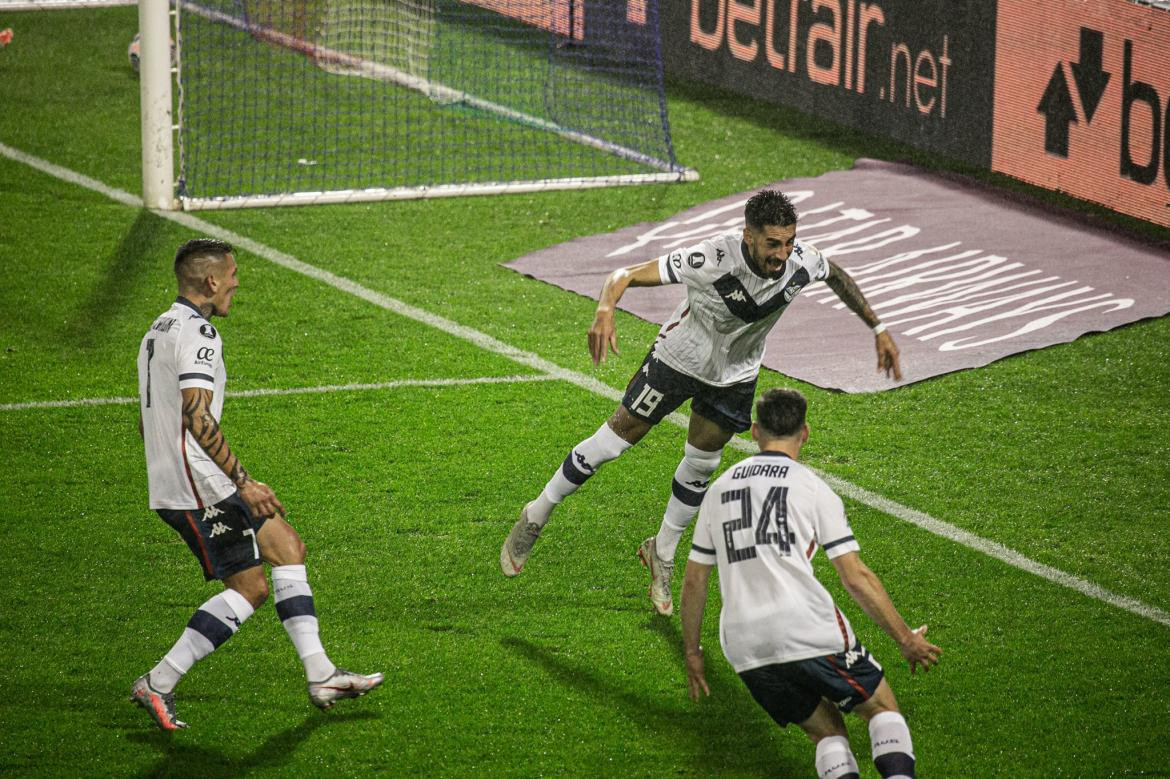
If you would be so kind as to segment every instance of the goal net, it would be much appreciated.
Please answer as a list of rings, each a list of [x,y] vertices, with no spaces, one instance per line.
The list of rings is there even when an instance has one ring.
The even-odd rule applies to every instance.
[[[184,0],[178,4],[179,166],[178,194],[184,208],[218,208],[421,197],[691,180],[698,175],[676,161],[671,143],[664,95],[656,0]]]

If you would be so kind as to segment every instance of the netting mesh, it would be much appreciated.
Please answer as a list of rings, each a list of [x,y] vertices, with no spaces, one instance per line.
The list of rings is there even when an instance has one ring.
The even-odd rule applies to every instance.
[[[607,178],[682,172],[671,147],[662,84],[655,3],[639,6],[642,18],[631,12],[629,0],[276,0],[201,0],[180,5],[180,195],[191,200],[298,193]]]

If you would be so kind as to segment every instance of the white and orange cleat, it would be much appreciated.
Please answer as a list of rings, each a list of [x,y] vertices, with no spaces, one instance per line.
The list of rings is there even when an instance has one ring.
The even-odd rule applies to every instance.
[[[168,731],[187,728],[187,724],[177,718],[174,708],[174,693],[160,693],[150,685],[149,673],[137,679],[132,686],[130,700],[147,710],[159,728]]]

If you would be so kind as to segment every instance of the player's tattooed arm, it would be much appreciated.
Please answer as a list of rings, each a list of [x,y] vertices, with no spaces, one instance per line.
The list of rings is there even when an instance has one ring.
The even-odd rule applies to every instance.
[[[204,388],[182,389],[182,413],[185,427],[192,435],[198,444],[231,480],[237,487],[241,487],[251,478],[229,446],[217,421],[211,411],[212,392]]]
[[[830,260],[829,265],[829,274],[826,279],[826,283],[846,305],[851,310],[857,314],[871,328],[879,323],[879,318],[875,315],[855,281],[842,269]]]

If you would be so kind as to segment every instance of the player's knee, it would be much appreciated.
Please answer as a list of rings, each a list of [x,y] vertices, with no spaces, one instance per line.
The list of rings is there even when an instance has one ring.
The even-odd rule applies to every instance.
[[[709,451],[693,446],[689,442],[684,445],[684,460],[695,472],[709,475],[715,472],[721,461],[722,450]]]
[[[262,566],[251,570],[257,571],[256,575],[250,575],[241,580],[234,581],[230,587],[246,599],[254,609],[258,609],[267,599],[269,595],[269,587],[267,579],[264,575]]]

